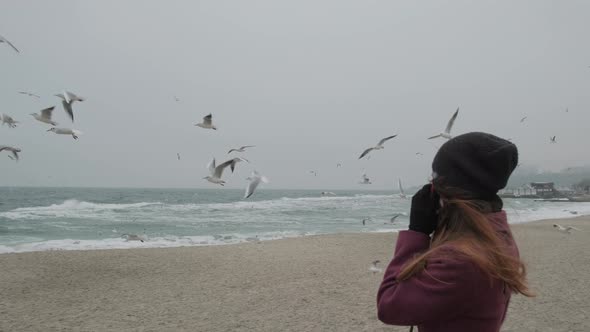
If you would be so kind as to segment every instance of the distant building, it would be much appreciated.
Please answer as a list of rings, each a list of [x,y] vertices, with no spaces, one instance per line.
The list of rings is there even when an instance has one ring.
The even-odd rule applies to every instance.
[[[553,182],[532,182],[531,184],[530,182],[530,187],[534,189],[536,195],[542,198],[552,198],[556,197],[561,196],[559,192],[555,188],[555,186]]]

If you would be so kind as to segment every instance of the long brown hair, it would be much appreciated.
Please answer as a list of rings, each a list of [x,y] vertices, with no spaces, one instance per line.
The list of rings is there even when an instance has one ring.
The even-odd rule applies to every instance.
[[[525,265],[519,258],[510,254],[508,250],[508,244],[501,234],[494,230],[485,214],[492,211],[491,205],[486,201],[471,199],[461,190],[445,186],[443,181],[435,179],[433,185],[443,201],[443,206],[439,212],[439,221],[429,249],[404,266],[396,278],[401,281],[408,279],[425,268],[429,258],[435,254],[439,256],[443,254],[439,249],[442,245],[452,244],[458,254],[468,259],[488,275],[491,280],[495,279],[504,282],[506,286],[514,292],[529,296],[534,296],[527,286]]]

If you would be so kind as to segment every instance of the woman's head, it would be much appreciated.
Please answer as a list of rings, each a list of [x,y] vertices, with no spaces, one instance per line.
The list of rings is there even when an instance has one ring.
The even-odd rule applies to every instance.
[[[518,164],[518,151],[515,145],[511,142],[490,134],[478,132],[473,132],[455,137],[443,144],[435,156],[432,165],[435,189],[440,195],[448,198],[487,199],[494,198],[499,190],[505,187],[511,174]]]

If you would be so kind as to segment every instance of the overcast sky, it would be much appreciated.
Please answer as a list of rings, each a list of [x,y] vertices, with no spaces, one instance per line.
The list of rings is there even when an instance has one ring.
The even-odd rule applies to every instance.
[[[426,182],[433,156],[442,140],[426,141],[427,137],[440,132],[457,107],[461,110],[452,133],[487,131],[513,140],[519,148],[522,163],[552,169],[589,164],[587,135],[590,122],[590,44],[588,40],[590,3],[586,1],[320,1],[316,0],[280,1],[4,1],[0,13],[0,33],[22,51],[18,54],[0,43],[0,111],[22,122],[15,130],[0,126],[0,144],[21,147],[21,161],[17,163],[0,154],[1,185],[56,186],[188,187],[215,188],[201,177],[208,175],[205,166],[214,155],[220,163],[228,158],[227,150],[242,145],[257,145],[243,155],[252,161],[251,165],[240,164],[227,186],[241,188],[254,167],[272,180],[267,188],[366,188],[358,184],[363,168],[374,183],[372,189],[392,189],[399,176],[409,186]],[[77,140],[45,131],[50,126],[34,120],[29,114],[55,104],[54,119],[63,127],[73,127],[85,133]],[[54,94],[66,89],[88,99],[74,105],[75,123],[70,122]],[[363,149],[394,133],[400,135],[367,160],[356,160]],[[193,125],[212,112],[218,131],[206,130]],[[17,94],[21,89],[42,95],[40,100]],[[549,136],[557,135],[558,144],[549,144]]]

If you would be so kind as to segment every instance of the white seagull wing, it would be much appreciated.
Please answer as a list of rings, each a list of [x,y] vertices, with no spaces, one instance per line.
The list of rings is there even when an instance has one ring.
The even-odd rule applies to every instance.
[[[384,138],[379,141],[378,146],[382,146],[385,142],[391,139],[396,137],[397,135],[398,134],[387,137]]]
[[[445,133],[450,134],[451,131],[455,121],[458,115],[459,109],[458,107],[456,111],[453,115],[449,121],[445,130]]]

